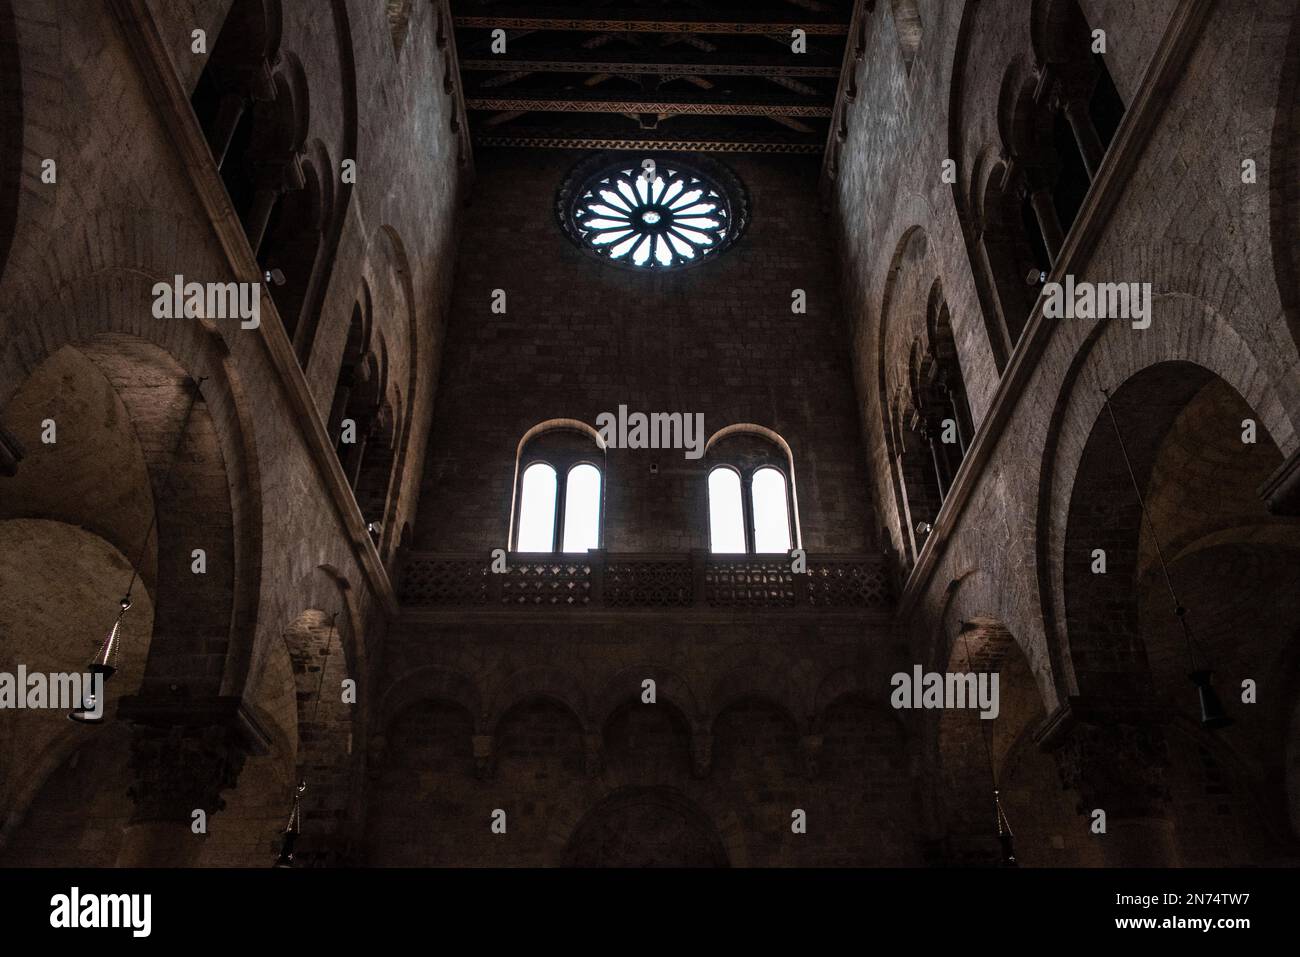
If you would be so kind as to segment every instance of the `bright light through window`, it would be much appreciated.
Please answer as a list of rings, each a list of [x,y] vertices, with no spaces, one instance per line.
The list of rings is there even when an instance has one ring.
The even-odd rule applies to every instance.
[[[613,159],[599,154],[575,168],[562,190],[564,228],[574,240],[601,259],[625,267],[650,270],[672,269],[699,263],[723,250],[738,238],[747,218],[747,201],[738,180],[718,164],[704,158],[688,163],[677,157],[653,157],[623,154]]]
[[[551,552],[554,546],[557,482],[555,470],[549,465],[538,462],[528,467],[523,475],[517,549],[522,552]]]
[[[755,551],[759,553],[787,553],[791,547],[789,518],[785,478],[777,469],[763,468],[754,473],[752,485]]]
[[[709,507],[711,552],[716,553],[745,553],[746,549],[740,479],[736,472],[728,468],[717,468],[709,474]]]
[[[579,464],[569,471],[566,482],[565,512],[562,552],[582,552],[599,547],[599,527],[601,484],[600,470],[589,464]]]

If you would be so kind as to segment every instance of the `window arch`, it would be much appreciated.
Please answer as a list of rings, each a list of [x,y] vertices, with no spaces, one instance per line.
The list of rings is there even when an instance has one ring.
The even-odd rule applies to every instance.
[[[900,383],[891,403],[889,419],[896,472],[896,489],[900,497],[900,512],[907,526],[902,537],[911,543],[912,558],[918,554],[953,486],[973,438],[973,422],[951,328],[950,314],[938,282],[932,287],[927,313],[926,343],[920,337],[914,340],[909,354],[905,387]]]
[[[209,57],[191,95],[191,103],[232,206],[239,219],[300,366],[306,369],[351,187],[336,191],[330,171],[335,166],[328,148],[320,141],[307,142],[308,130],[322,110],[319,102],[314,110],[307,72],[297,54],[281,47],[283,18],[280,0],[233,0]],[[324,96],[326,112],[343,105]],[[345,155],[356,154],[344,144]]]
[[[274,204],[268,217],[259,259],[266,276],[270,277],[267,286],[279,314],[285,333],[304,367],[312,344],[323,286],[325,236],[331,216],[330,179],[319,177],[317,166],[328,171],[331,162],[323,147],[315,143],[316,160],[306,156],[301,160],[304,187],[288,192]]]
[[[1019,118],[1010,146],[1023,169],[1031,171],[1020,188],[1025,195],[1026,226],[1035,225],[1053,266],[1080,211],[1126,109],[1112,80],[1103,55],[1092,52],[1091,30],[1077,0],[1044,0],[1034,9],[1035,54],[1047,82],[1027,80],[1013,109]]]
[[[785,554],[797,545],[799,537],[792,459],[789,449],[776,433],[754,426],[734,426],[713,435],[706,447],[710,467],[707,482],[709,549],[716,554]]]
[[[354,305],[327,423],[327,429],[346,479],[353,491],[361,514],[376,545],[383,543],[390,500],[395,493],[393,478],[396,472],[397,446],[404,414],[400,389],[390,385],[386,350],[382,335],[373,332],[369,315],[371,306],[369,292],[363,285],[362,294]]]
[[[543,552],[582,553],[603,548],[604,449],[595,431],[575,420],[557,420],[531,429],[520,443],[516,465],[515,506],[512,516],[511,545],[513,552]]]
[[[1059,260],[1126,111],[1102,54],[1094,53],[1091,28],[1077,0],[1035,0],[1031,7],[1032,60],[1018,55],[1007,67],[999,89],[997,112],[998,143],[988,151],[1001,159],[982,168],[982,177],[971,184],[974,221],[982,256],[977,282],[997,318],[989,321],[989,335],[999,372],[1006,369],[1047,279]]]
[[[937,517],[943,501],[944,490],[940,485],[931,441],[933,437],[927,428],[925,419],[912,403],[911,394],[903,393],[896,397],[891,415],[898,486],[901,497],[901,510],[904,523],[903,540],[911,546],[911,559],[918,554]]]

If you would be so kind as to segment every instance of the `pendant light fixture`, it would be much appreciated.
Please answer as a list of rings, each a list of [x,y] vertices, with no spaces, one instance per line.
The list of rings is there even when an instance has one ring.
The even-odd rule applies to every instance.
[[[119,611],[96,656],[87,669],[92,681],[91,687],[83,690],[83,703],[69,712],[68,719],[83,724],[98,724],[104,721],[104,702],[96,699],[95,684],[101,689],[116,672],[120,648],[124,634],[123,623],[127,612],[132,606],[132,594],[147,547],[156,527],[160,502],[169,492],[174,469],[195,407],[201,395],[201,385],[207,377],[200,377],[196,381],[161,488],[153,500],[151,520],[132,568],[132,575],[125,594],[119,601]]]
[[[121,639],[123,618],[132,605],[129,593],[119,601],[120,610],[96,657],[87,668],[92,684],[87,688],[83,688],[83,703],[69,712],[68,719],[85,724],[97,724],[103,721],[102,702],[97,700],[96,687],[102,692],[104,686],[116,671],[117,654]]]
[[[280,853],[274,865],[275,868],[291,868],[295,865],[294,850],[297,838],[301,832],[301,797],[307,787],[306,781],[302,780],[297,787],[293,796],[291,810],[287,824],[283,834]]]
[[[283,832],[279,855],[273,865],[274,868],[291,868],[296,866],[295,847],[298,838],[301,833],[301,799],[308,786],[305,777],[299,782],[294,794],[289,819]],[[314,726],[319,708],[325,672],[336,628],[338,613],[331,615],[330,628],[322,661],[310,724]]]
[[[1216,730],[1232,724],[1233,720],[1227,714],[1211,683],[1212,670],[1198,666],[1192,634],[1186,619],[1187,610],[1180,602],[1174,588],[1165,557],[1130,461],[1119,425],[1110,401],[1111,397],[1108,389],[1102,389],[1106,408],[1145,523],[1151,536],[1173,606],[1173,611],[1178,621],[1184,637],[1189,663],[1189,678],[1197,689],[1199,701],[1201,726],[1208,730]]]

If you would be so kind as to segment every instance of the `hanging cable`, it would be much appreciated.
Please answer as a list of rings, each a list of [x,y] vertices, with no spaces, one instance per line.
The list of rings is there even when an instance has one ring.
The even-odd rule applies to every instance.
[[[295,862],[294,849],[297,839],[301,832],[301,809],[302,797],[308,786],[304,775],[296,787],[292,802],[289,818],[283,833],[281,849],[278,857],[273,866],[277,868],[292,868]],[[321,667],[311,718],[308,724],[314,726],[318,714],[323,691],[323,684],[336,626],[338,612],[334,612],[331,617],[329,630]]]
[[[1002,863],[1006,866],[1018,866],[1014,850],[1014,836],[1000,800],[1000,791],[990,739],[993,729],[990,725],[988,736],[984,731],[983,719],[977,714],[976,719],[989,770],[993,793],[996,831],[1002,851]],[[974,660],[971,653],[968,636],[968,629],[962,628],[961,635],[967,659],[967,671],[972,672],[974,668]]]
[[[1167,562],[1128,453],[1111,401],[1110,391],[1102,387],[1104,402],[1117,442],[1146,526],[1154,546],[1168,592],[1173,603],[1173,611],[1179,623],[1185,642],[1190,668],[1189,677],[1197,687],[1200,703],[1202,725],[1208,729],[1216,729],[1232,723],[1232,719],[1228,717],[1210,682],[1212,671],[1198,667],[1193,636],[1186,618],[1186,608],[1181,604],[1175,591]]]

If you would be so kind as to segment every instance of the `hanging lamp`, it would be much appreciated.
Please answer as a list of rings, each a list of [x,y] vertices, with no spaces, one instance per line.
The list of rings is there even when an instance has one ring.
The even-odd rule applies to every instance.
[[[301,799],[308,786],[305,776],[300,781],[293,795],[291,809],[286,827],[282,833],[281,850],[272,868],[291,868],[297,866],[294,851],[297,840],[301,833]],[[325,672],[336,628],[338,613],[332,615],[325,651],[322,660],[310,725],[314,725],[318,713]]]
[[[1000,798],[1000,792],[996,769],[990,744],[983,728],[984,719],[976,713],[976,720],[989,769],[995,815],[995,831],[1001,851],[999,866],[1008,867],[1018,867],[1014,846],[1014,835]],[[974,660],[969,646],[968,629],[963,628],[961,635],[966,654],[968,672],[974,668]]]
[[[302,780],[296,788],[292,801],[292,805],[288,821],[283,834],[280,854],[272,867],[278,868],[291,868],[295,866],[294,849],[298,837],[301,832],[301,797],[307,788],[306,780]]]

